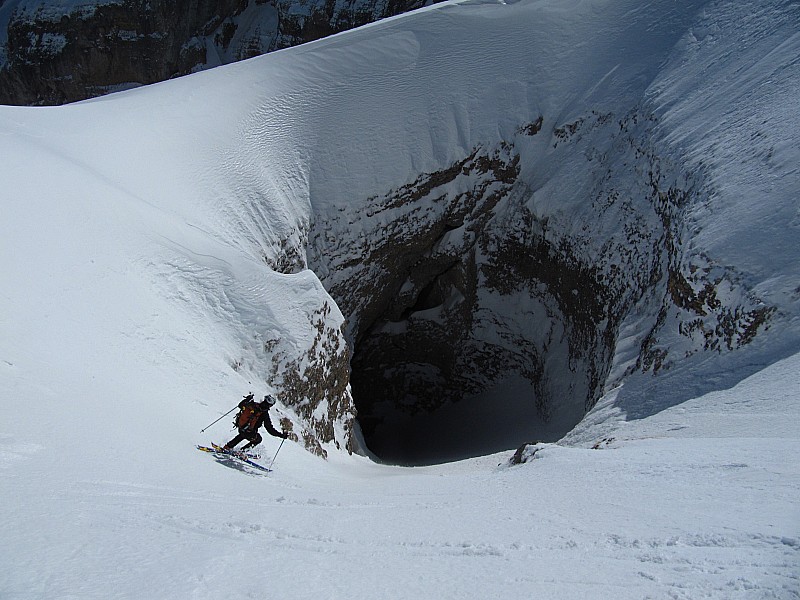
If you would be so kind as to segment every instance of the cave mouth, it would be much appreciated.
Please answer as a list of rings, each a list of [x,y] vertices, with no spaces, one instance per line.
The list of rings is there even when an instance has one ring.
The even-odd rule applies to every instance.
[[[374,398],[371,382],[365,380],[356,368],[351,379],[353,397],[359,413],[358,419],[366,449],[380,462],[403,466],[423,466],[467,459],[515,449],[525,443],[557,441],[577,424],[571,421],[547,422],[538,414],[531,384],[518,374],[512,373],[491,388],[476,394],[465,393],[464,397],[454,397],[430,412],[425,410],[405,410],[398,408],[393,399],[382,398],[376,402],[367,399]],[[393,369],[393,378],[403,368],[408,368],[408,375],[423,385],[416,365],[402,365]],[[403,406],[409,406],[420,397],[400,397]],[[438,381],[430,381],[432,391],[438,388]]]
[[[615,311],[607,285],[602,282],[593,266],[573,260],[563,245],[556,246],[536,237],[523,243],[495,236],[497,248],[488,259],[470,251],[453,260],[417,260],[414,268],[371,288],[372,295],[365,295],[354,320],[350,381],[363,447],[380,462],[413,467],[467,459],[516,449],[524,443],[557,441],[571,431],[598,399],[610,368],[620,311]]]
[[[587,245],[598,222],[585,223],[576,238],[577,225],[534,212],[531,187],[521,179],[520,157],[510,143],[491,149],[477,148],[465,159],[381,196],[371,197],[362,208],[344,207],[333,217],[320,218],[311,235],[311,264],[346,319],[345,333],[351,348],[350,387],[357,414],[356,443],[380,462],[413,466],[449,462],[516,449],[524,443],[557,441],[572,430],[599,398],[610,368],[619,325],[632,296],[625,283],[612,275],[613,244],[607,243],[595,253]],[[624,219],[634,219],[636,215],[625,210]],[[331,235],[332,230],[342,232],[341,239]]]
[[[576,378],[565,343],[551,347],[548,356],[535,356],[530,348],[515,353],[497,344],[471,339],[454,340],[443,332],[448,326],[430,318],[430,308],[421,314],[413,312],[401,321],[377,322],[355,347],[351,363],[351,388],[364,447],[378,462],[404,466],[422,466],[450,462],[512,450],[528,442],[555,442],[572,430],[585,413],[584,387],[574,385]],[[560,330],[560,324],[549,323],[538,327],[543,330]],[[567,394],[554,403],[548,396],[555,393]],[[548,381],[554,378],[562,385],[549,385]]]
[[[516,449],[524,443],[556,442],[572,430],[599,398],[610,368],[621,315],[608,285],[593,265],[577,260],[566,244],[549,243],[541,236],[494,236],[492,252],[469,251],[444,259],[424,257],[400,275],[388,274],[382,285],[373,285],[354,313],[350,383],[363,445],[376,460],[397,465],[417,466],[456,461]]]

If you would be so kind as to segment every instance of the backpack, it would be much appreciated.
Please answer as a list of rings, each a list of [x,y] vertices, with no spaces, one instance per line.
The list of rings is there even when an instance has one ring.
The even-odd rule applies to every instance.
[[[259,420],[261,416],[261,411],[255,403],[249,403],[241,408],[234,421],[234,425],[239,429],[248,431],[257,429]]]

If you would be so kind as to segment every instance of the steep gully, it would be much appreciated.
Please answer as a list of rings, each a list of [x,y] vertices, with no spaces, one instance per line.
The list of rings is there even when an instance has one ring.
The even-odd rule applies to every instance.
[[[678,164],[660,157],[650,143],[655,118],[639,110],[623,116],[593,113],[573,122],[545,129],[545,117],[519,127],[514,138],[491,147],[476,147],[461,160],[392,191],[315,216],[308,238],[308,260],[348,321],[346,335],[352,350],[350,381],[364,443],[382,461],[411,465],[429,464],[504,450],[530,441],[555,441],[568,432],[598,400],[609,377],[622,324],[633,311],[637,313],[636,351],[627,371],[669,368],[672,360],[700,351],[726,351],[747,343],[770,316],[770,309],[726,306],[715,295],[716,286],[734,279],[714,267],[706,256],[684,252],[682,213],[704,192],[698,176],[682,173]],[[686,343],[676,351],[659,342],[669,312],[676,312],[679,331]],[[563,165],[551,174],[536,171],[554,163]],[[564,163],[584,172],[582,178]]]

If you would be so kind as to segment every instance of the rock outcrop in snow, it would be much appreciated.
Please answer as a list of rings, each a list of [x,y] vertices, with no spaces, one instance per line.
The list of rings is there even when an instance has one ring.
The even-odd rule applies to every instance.
[[[504,397],[493,390],[512,377],[523,380],[539,423],[528,423],[533,436],[551,442],[563,436],[592,408],[604,390],[616,351],[622,323],[636,311],[648,314],[636,337],[635,360],[624,373],[647,369],[655,373],[696,352],[732,350],[746,344],[767,327],[776,307],[767,305],[729,268],[716,267],[709,257],[686,246],[685,208],[705,202],[702,173],[690,173],[673,150],[652,146],[658,118],[638,108],[627,115],[590,113],[567,124],[554,124],[549,115],[519,126],[516,136],[490,149],[477,147],[462,160],[379,196],[348,203],[315,222],[310,238],[310,263],[345,315],[354,349],[351,382],[367,444],[382,457],[401,461],[405,452],[394,446],[405,417],[431,413],[470,397],[488,394],[489,410],[504,411]],[[569,185],[540,190],[521,173],[535,170],[536,153],[526,148],[532,136],[546,136],[548,150],[580,164],[586,175],[578,191],[587,199],[579,211],[564,213],[558,193]],[[659,340],[673,334],[668,345]]]
[[[309,451],[323,457],[328,456],[323,444],[332,444],[337,448],[352,453],[356,448],[353,430],[356,415],[349,389],[349,362],[351,353],[343,335],[342,327],[337,328],[331,324],[331,307],[326,301],[321,308],[313,313],[309,325],[315,333],[309,349],[295,356],[287,355],[274,342],[267,350],[272,353],[272,369],[266,380],[280,391],[279,396],[285,405],[291,407],[298,419],[301,429],[297,437]],[[284,430],[294,430],[294,425],[289,418],[281,421]]]
[[[76,5],[47,2],[12,2],[3,7],[4,17],[0,22],[7,29],[0,38],[4,42],[0,57],[0,104],[59,104],[83,99],[130,87],[160,81],[189,73],[207,62],[206,42],[217,40],[221,46],[225,44],[224,25],[247,6],[246,0],[149,2],[99,0]]]

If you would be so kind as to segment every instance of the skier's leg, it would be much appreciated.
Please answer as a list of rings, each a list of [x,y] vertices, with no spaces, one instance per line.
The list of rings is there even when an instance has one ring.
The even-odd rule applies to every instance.
[[[241,449],[245,451],[256,446],[261,443],[263,439],[258,432],[255,432],[248,438],[250,442]]]
[[[244,440],[248,438],[247,434],[241,432],[227,443],[224,446],[225,449],[232,449],[238,444]]]

